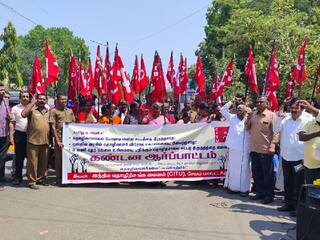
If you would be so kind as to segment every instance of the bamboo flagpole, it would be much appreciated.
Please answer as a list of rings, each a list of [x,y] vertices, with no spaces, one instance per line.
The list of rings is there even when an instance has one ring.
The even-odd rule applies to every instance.
[[[314,84],[312,94],[312,98],[314,98],[315,92],[319,78],[320,78],[320,65],[319,65],[317,70],[316,77],[314,79]]]
[[[271,67],[272,55],[275,48],[275,40],[273,40],[272,48],[270,57],[268,66],[267,67],[265,79],[264,84],[263,92],[262,96],[266,96],[268,86],[269,82],[269,79]]]

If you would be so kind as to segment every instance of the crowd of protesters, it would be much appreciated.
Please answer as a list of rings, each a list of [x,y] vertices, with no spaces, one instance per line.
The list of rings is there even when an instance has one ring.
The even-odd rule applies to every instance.
[[[202,102],[197,98],[193,99],[185,99],[182,104],[167,99],[162,103],[152,103],[151,98],[147,98],[145,103],[135,102],[129,104],[121,100],[117,106],[108,101],[107,96],[102,94],[99,104],[84,98],[80,98],[77,117],[72,111],[66,95],[57,93],[54,106],[47,106],[47,97],[44,93],[32,97],[26,89],[20,92],[20,103],[10,109],[8,102],[9,95],[0,83],[0,190],[4,189],[2,182],[6,181],[5,174],[5,159],[9,145],[14,143],[16,155],[15,159],[13,185],[19,185],[22,181],[22,170],[26,158],[27,184],[30,189],[39,189],[39,185],[47,185],[46,177],[48,173],[49,145],[54,145],[56,184],[60,186],[62,175],[62,135],[63,123],[69,123],[132,124],[149,124],[154,125],[177,124],[208,123],[215,121],[228,121],[230,126],[226,139],[226,145],[229,150],[229,156],[224,186],[230,193],[238,193],[242,196],[247,196],[254,186],[256,195],[250,195],[250,200],[260,200],[264,205],[274,202],[275,177],[274,166],[274,156],[279,155],[282,163],[285,204],[277,209],[280,211],[290,211],[294,216],[297,203],[298,192],[303,183],[311,183],[320,177],[320,115],[316,101],[311,99],[303,100],[296,98],[286,99],[276,112],[270,111],[267,97],[258,97],[255,106],[249,106],[243,94],[237,94],[231,100],[221,105]]]

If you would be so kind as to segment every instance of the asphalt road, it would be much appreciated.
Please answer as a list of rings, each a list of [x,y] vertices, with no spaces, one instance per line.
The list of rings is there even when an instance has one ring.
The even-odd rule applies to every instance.
[[[215,188],[205,182],[168,182],[167,187],[153,186],[145,183],[76,185],[61,187],[50,186],[42,187],[38,190],[32,190],[26,187],[24,182],[22,186],[14,187],[7,183],[4,191],[0,192],[0,240],[55,240],[59,239],[78,240],[120,239],[137,240],[149,239],[160,240],[201,240],[229,239],[240,240],[263,239],[267,240],[294,239],[295,231],[295,219],[290,218],[287,213],[280,213],[274,209],[281,204],[280,199],[267,206],[253,202],[246,197],[226,193],[221,187]]]

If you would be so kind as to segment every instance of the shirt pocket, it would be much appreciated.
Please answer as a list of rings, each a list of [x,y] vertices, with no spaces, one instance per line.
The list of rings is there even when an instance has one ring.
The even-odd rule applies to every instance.
[[[266,133],[268,133],[270,130],[270,122],[264,119],[263,118],[260,122],[261,130],[261,132]]]

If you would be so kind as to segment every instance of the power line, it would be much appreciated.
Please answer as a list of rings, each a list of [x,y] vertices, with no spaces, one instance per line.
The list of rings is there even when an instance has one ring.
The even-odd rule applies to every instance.
[[[35,25],[38,25],[38,23],[37,23],[31,19],[25,16],[13,8],[14,7],[9,6],[6,4],[0,1],[0,5],[1,5],[6,8],[9,9],[9,10],[17,15],[18,15],[28,21]]]
[[[131,42],[124,44],[124,45],[136,43],[150,38],[171,28],[175,26],[189,18],[196,14],[204,9],[208,8],[210,4],[208,4],[206,5],[182,18],[172,24],[161,29],[156,32],[154,32],[139,39],[137,39]]]

